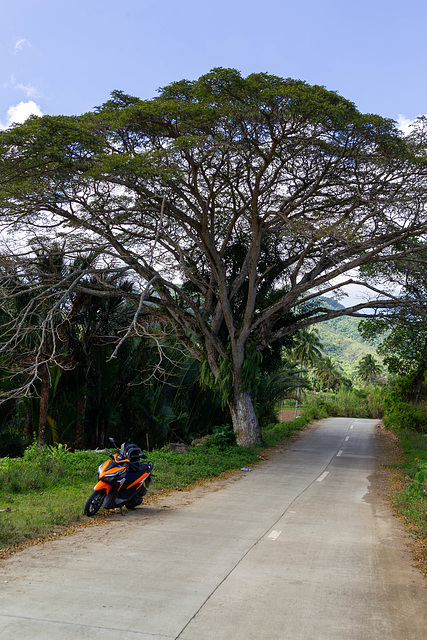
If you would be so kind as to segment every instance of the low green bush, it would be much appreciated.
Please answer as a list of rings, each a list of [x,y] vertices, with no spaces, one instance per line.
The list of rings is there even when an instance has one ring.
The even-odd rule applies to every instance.
[[[236,445],[236,437],[233,429],[231,425],[224,425],[213,427],[212,431],[212,435],[206,438],[204,445],[208,447],[215,446],[223,449],[232,446]]]
[[[308,422],[325,418],[330,415],[330,411],[329,406],[327,402],[323,400],[319,400],[306,407],[303,412],[304,419]]]
[[[67,478],[78,480],[96,480],[97,475],[96,474],[98,466],[109,457],[106,451],[91,451],[77,450],[72,453],[67,453],[61,460],[62,465],[66,472]]]
[[[412,482],[407,486],[405,490],[405,494],[409,496],[420,497],[427,497],[427,463],[418,463]]]
[[[386,427],[393,430],[400,430],[400,429],[417,431],[421,433],[427,433],[427,409],[422,406],[418,406],[399,400],[391,401],[389,397],[385,407],[385,411],[383,420]]]

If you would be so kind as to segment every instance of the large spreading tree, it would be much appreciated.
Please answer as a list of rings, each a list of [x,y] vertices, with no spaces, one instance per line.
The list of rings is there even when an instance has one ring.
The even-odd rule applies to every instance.
[[[427,225],[424,152],[404,140],[392,122],[377,116],[361,114],[352,103],[325,88],[261,73],[244,78],[234,69],[216,69],[194,81],[180,81],[167,86],[153,100],[142,100],[116,91],[104,105],[79,117],[35,117],[0,134],[0,202],[4,245],[1,281],[5,297],[13,295],[13,280],[33,292],[26,305],[27,318],[35,307],[46,310],[49,302],[66,317],[72,297],[81,292],[104,297],[120,295],[134,304],[135,314],[124,336],[170,328],[185,349],[201,362],[202,381],[216,387],[229,407],[238,442],[244,446],[260,440],[260,430],[251,395],[264,352],[277,348],[298,330],[333,317],[397,304],[381,286],[364,281],[372,300],[339,310],[326,309],[318,301],[320,294],[337,292],[356,278],[360,268],[370,264],[388,264],[418,250],[411,239],[422,244]],[[39,268],[34,276],[34,251],[58,242],[70,267],[55,276]],[[7,349],[17,343],[26,319],[22,316],[8,332]],[[40,325],[42,331],[55,331],[52,308]],[[51,359],[63,345],[54,337],[49,342]],[[121,291],[117,284],[126,278],[134,283],[133,289]],[[90,266],[82,266],[81,255],[91,255]]]

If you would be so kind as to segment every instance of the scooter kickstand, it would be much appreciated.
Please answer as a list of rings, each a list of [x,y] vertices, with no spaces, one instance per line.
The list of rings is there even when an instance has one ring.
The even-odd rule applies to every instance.
[[[123,507],[124,506],[120,505],[120,509],[122,517],[123,516],[125,516],[125,513],[123,511]]]

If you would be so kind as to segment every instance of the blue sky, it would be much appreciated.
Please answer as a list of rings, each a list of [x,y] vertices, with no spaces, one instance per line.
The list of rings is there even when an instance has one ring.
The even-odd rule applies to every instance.
[[[73,0],[8,0],[0,11],[0,127],[4,128],[13,120],[19,121],[31,112],[47,114],[80,114],[106,101],[114,88],[144,98],[153,97],[159,87],[183,78],[194,79],[217,66],[238,68],[244,75],[262,70],[282,77],[300,78],[311,84],[321,84],[355,102],[361,111],[379,114],[396,120],[401,116],[409,120],[427,112],[427,85],[425,81],[427,56],[426,35],[427,3],[423,0],[408,0],[404,3],[393,0],[359,0],[353,3],[342,0],[257,0],[121,0]]]

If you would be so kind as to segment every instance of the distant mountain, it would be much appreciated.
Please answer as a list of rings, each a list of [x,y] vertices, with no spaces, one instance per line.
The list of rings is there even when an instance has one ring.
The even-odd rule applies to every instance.
[[[348,377],[354,377],[358,361],[367,354],[371,354],[380,360],[375,347],[363,339],[358,331],[359,319],[347,316],[342,316],[317,325],[316,326],[319,332],[319,336],[323,344],[326,355],[331,357],[345,372]],[[334,309],[342,309],[345,307],[331,298],[322,297],[322,301],[325,306]]]

